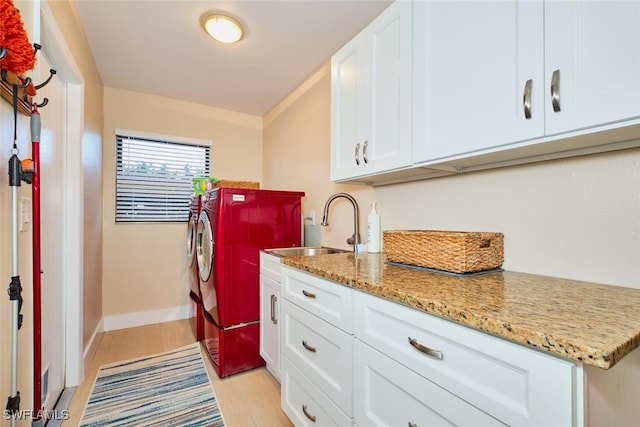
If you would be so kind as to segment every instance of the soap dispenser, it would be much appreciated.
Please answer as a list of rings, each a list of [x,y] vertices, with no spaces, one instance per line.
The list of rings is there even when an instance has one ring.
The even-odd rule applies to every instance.
[[[381,220],[380,216],[376,210],[376,202],[372,202],[371,205],[372,206],[370,214],[368,216],[367,233],[368,247],[367,249],[369,253],[380,253],[381,249]]]

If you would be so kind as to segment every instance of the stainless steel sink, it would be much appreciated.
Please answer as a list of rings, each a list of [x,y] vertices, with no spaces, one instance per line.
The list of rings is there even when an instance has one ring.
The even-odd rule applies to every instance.
[[[342,253],[346,253],[351,251],[341,249],[319,246],[308,246],[304,247],[295,247],[283,248],[267,249],[265,252],[273,254],[279,256],[283,257],[304,256],[313,256],[329,254]]]

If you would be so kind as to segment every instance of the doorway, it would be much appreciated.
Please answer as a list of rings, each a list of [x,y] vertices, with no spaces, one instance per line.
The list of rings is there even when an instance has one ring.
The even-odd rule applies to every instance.
[[[38,102],[42,102],[43,97],[49,98],[49,104],[41,109],[42,132],[41,137],[41,167],[42,271],[42,362],[43,374],[48,374],[48,390],[43,390],[43,404],[50,410],[55,404],[61,388],[74,387],[82,382],[84,375],[82,295],[83,260],[83,182],[82,141],[84,130],[84,81],[47,1],[40,3],[40,33],[37,38],[43,48],[38,54],[37,74],[43,82],[48,76],[51,68],[56,69],[56,74],[50,83],[38,91]]]

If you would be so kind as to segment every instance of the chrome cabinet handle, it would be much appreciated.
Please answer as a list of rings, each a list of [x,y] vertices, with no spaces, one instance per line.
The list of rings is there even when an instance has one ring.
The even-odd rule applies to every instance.
[[[439,360],[443,360],[443,354],[441,351],[432,349],[421,344],[415,339],[408,337],[408,340],[411,345],[419,351],[429,356]]]
[[[304,296],[308,297],[309,298],[316,298],[316,295],[313,293],[309,292],[305,290],[302,291],[302,292]]]
[[[367,149],[368,147],[368,141],[365,141],[363,145],[363,157],[364,163],[368,163]]]
[[[358,165],[360,164],[359,153],[360,147],[360,143],[357,143],[355,147],[355,161],[356,165]]]
[[[523,95],[523,100],[524,114],[526,119],[531,119],[531,103],[532,83],[532,79],[530,79],[526,81],[524,90]]]
[[[311,421],[315,423],[316,421],[316,416],[310,415],[307,409],[307,406],[303,404],[302,406],[302,410],[305,416]]]
[[[560,87],[559,89],[560,81],[560,69],[553,71],[552,77],[551,84],[550,90],[551,88],[551,101],[554,112],[561,112],[560,101]]]
[[[307,350],[314,353],[316,352],[316,348],[312,346],[310,346],[304,339],[302,342],[303,347]]]
[[[277,300],[277,296],[272,294],[271,297],[271,320],[273,324],[277,324],[277,319],[275,316],[275,304]]]

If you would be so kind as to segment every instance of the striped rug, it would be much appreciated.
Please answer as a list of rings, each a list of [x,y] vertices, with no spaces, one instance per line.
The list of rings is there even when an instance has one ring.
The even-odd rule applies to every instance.
[[[199,342],[172,351],[118,363],[102,366],[99,371],[81,421],[81,426],[217,426],[224,426],[224,420],[216,399],[201,353]]]

